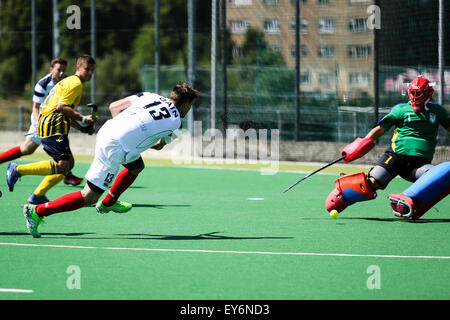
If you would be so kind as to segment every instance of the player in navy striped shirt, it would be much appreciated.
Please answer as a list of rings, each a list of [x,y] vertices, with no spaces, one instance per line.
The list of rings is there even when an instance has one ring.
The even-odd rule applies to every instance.
[[[54,86],[57,83],[64,78],[64,75],[67,64],[66,60],[62,58],[56,58],[51,61],[50,73],[48,74],[38,81],[34,88],[33,99],[33,105],[30,123],[31,121],[30,127],[25,140],[21,145],[11,148],[0,155],[0,164],[12,160],[34,153],[41,143],[37,130],[37,123],[42,103],[47,95]],[[44,194],[48,191],[39,187],[30,196],[28,202],[35,204],[43,203],[49,201]],[[79,185],[83,179],[75,176],[71,173],[68,173],[64,180],[65,184]]]

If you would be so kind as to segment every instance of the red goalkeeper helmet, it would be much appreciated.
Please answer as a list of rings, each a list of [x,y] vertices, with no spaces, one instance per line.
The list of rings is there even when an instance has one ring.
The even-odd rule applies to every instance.
[[[432,100],[432,98],[434,91],[433,87],[430,85],[430,81],[426,78],[421,76],[418,76],[409,84],[408,89],[408,95],[414,112],[420,112],[428,101]]]

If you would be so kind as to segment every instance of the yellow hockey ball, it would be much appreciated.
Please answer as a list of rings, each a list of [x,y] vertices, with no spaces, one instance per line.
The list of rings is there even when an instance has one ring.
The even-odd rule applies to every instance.
[[[337,218],[339,214],[340,213],[336,210],[334,209],[329,212],[331,213],[329,213],[331,218]]]

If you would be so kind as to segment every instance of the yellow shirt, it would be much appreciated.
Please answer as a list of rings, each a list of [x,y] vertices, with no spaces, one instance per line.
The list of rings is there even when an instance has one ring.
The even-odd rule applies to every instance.
[[[42,105],[42,109],[39,116],[38,131],[40,137],[43,138],[62,134],[67,135],[70,129],[70,119],[62,114],[62,113],[56,110],[58,103],[68,105],[73,108],[79,104],[82,96],[82,83],[78,76],[74,75],[66,78],[57,83],[47,96]]]

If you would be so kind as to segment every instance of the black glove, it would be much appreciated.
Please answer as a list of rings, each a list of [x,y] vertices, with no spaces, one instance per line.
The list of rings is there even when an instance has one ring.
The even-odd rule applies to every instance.
[[[94,131],[94,126],[92,125],[87,125],[89,126],[85,126],[81,127],[80,131],[83,133],[88,133],[86,134],[91,135],[93,134],[95,130]]]

